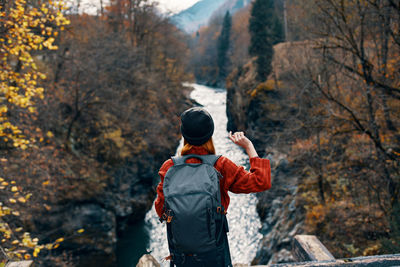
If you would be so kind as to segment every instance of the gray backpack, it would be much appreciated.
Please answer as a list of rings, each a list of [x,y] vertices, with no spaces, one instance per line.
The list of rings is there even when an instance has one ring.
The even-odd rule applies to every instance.
[[[167,221],[167,232],[169,247],[171,254],[176,256],[183,255],[192,255],[197,256],[206,255],[211,251],[218,251],[218,240],[222,232],[223,223],[226,219],[221,201],[219,180],[221,175],[214,167],[215,162],[218,160],[219,156],[211,155],[186,155],[181,157],[172,157],[174,165],[169,169],[164,178],[163,189],[165,199],[163,219]],[[185,163],[188,158],[195,158],[200,159],[202,163]]]

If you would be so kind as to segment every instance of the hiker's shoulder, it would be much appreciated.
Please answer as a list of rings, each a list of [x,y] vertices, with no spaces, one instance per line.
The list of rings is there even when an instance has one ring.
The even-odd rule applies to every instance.
[[[170,158],[166,160],[162,165],[160,169],[160,171],[165,171],[169,169],[170,167],[174,165],[173,160]]]
[[[217,170],[223,169],[229,167],[237,167],[237,165],[231,160],[225,156],[221,155],[216,162],[215,166]]]

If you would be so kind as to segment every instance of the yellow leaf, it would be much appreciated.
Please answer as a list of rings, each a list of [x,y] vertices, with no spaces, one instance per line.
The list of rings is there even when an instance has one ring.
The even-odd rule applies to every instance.
[[[17,211],[12,211],[12,214],[15,216],[20,216],[20,213]],[[18,227],[17,229],[19,229]]]
[[[18,200],[19,202],[24,203],[26,202],[26,199],[23,197],[19,197]]]
[[[35,257],[37,257],[39,252],[40,252],[40,248],[36,247],[34,250],[33,255]]]
[[[11,189],[12,192],[17,192],[18,190],[19,189],[15,186],[14,185]]]
[[[64,241],[64,238],[62,237],[60,238],[58,238],[55,242],[59,243]]]
[[[82,229],[77,230],[78,233],[82,233],[86,230]]]
[[[9,200],[10,203],[16,203],[17,201],[15,199],[11,198]]]

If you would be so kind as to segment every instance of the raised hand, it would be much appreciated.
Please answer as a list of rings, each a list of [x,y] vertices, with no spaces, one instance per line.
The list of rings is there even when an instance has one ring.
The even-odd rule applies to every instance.
[[[243,132],[235,132],[233,135],[231,131],[229,133],[229,137],[231,141],[245,149],[249,157],[258,157],[258,155],[251,141],[245,136]]]

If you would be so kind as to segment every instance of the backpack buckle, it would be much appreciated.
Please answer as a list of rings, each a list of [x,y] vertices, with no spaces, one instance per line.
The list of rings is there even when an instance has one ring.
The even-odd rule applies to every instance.
[[[172,210],[166,210],[162,215],[160,219],[161,222],[166,221],[168,222],[166,223],[170,223],[171,222],[173,217],[172,214]]]
[[[173,213],[172,210],[168,209],[170,210],[165,211],[167,212],[163,214],[165,214],[167,223],[170,223],[171,222],[173,217]]]
[[[226,215],[227,213],[227,211],[223,208],[225,207],[221,206],[223,207],[219,206],[217,208],[217,213]]]
[[[168,216],[167,219],[167,223],[170,223],[172,221],[172,217],[174,216]]]

